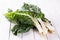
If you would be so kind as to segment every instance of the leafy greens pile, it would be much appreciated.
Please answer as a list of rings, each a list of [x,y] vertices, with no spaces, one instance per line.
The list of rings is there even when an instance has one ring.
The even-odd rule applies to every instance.
[[[46,18],[45,19],[45,15],[42,13],[40,8],[34,5],[25,3],[24,4],[21,9],[22,10],[17,9],[16,11],[12,11],[10,8],[8,11],[8,13],[4,14],[7,19],[11,22],[15,24],[16,25],[12,28],[12,32],[15,36],[16,35],[20,33],[24,33],[27,32],[31,29],[35,29],[39,31],[39,33],[43,35],[47,34],[47,32],[51,32],[50,33],[54,31],[54,28],[50,26],[52,26],[50,21]]]

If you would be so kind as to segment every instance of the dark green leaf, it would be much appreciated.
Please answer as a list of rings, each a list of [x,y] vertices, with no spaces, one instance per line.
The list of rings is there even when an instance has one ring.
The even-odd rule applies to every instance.
[[[23,33],[28,32],[31,28],[35,27],[34,26],[26,24],[19,24],[21,25],[16,25],[12,28],[12,32],[15,36],[16,35],[19,33]]]

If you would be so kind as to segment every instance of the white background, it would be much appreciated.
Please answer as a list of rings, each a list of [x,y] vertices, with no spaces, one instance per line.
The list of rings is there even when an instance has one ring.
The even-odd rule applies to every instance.
[[[23,5],[24,2],[32,4],[39,6],[44,14],[45,14],[45,16],[50,20],[51,20],[54,27],[56,27],[56,29],[60,37],[60,0],[0,0],[0,40],[8,40],[8,36],[9,36],[9,27],[10,27],[10,22],[3,16],[4,13],[6,13],[9,7],[9,8],[15,11],[16,9],[20,9],[20,8]],[[59,40],[57,38],[54,37],[53,40]],[[35,40],[33,38],[29,39],[29,40]],[[25,40],[25,39],[28,40],[28,39],[26,39],[26,37],[23,40]],[[11,40],[15,40],[15,39],[11,39]],[[50,38],[48,37],[48,38]],[[26,35],[25,35],[26,36]],[[14,37],[13,37],[14,38]],[[39,37],[38,38],[39,38]],[[18,40],[18,39],[17,39]],[[19,39],[20,40],[20,39]]]

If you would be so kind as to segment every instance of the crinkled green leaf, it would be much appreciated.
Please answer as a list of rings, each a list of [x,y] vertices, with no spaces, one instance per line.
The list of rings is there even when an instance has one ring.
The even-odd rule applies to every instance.
[[[32,25],[24,24],[19,24],[21,25],[16,25],[12,28],[12,32],[15,36],[16,35],[19,33],[23,33],[27,32],[32,28],[34,27]]]
[[[31,11],[36,13],[40,13],[41,11],[42,10],[38,7],[34,5],[25,3],[24,4],[22,7],[23,10],[26,11]]]

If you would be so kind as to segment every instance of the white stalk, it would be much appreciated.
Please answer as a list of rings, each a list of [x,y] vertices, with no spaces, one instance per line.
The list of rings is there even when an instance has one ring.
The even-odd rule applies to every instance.
[[[43,31],[40,25],[36,19],[34,19],[36,18],[32,19],[37,29],[38,29],[39,33],[43,35]]]
[[[41,20],[41,18],[36,19],[39,21],[41,25],[44,32],[44,35],[46,35],[48,30],[45,26],[44,22]]]
[[[50,33],[51,31],[51,33],[54,32],[55,28],[54,30],[54,26],[53,28],[48,21],[44,23],[48,29]]]

